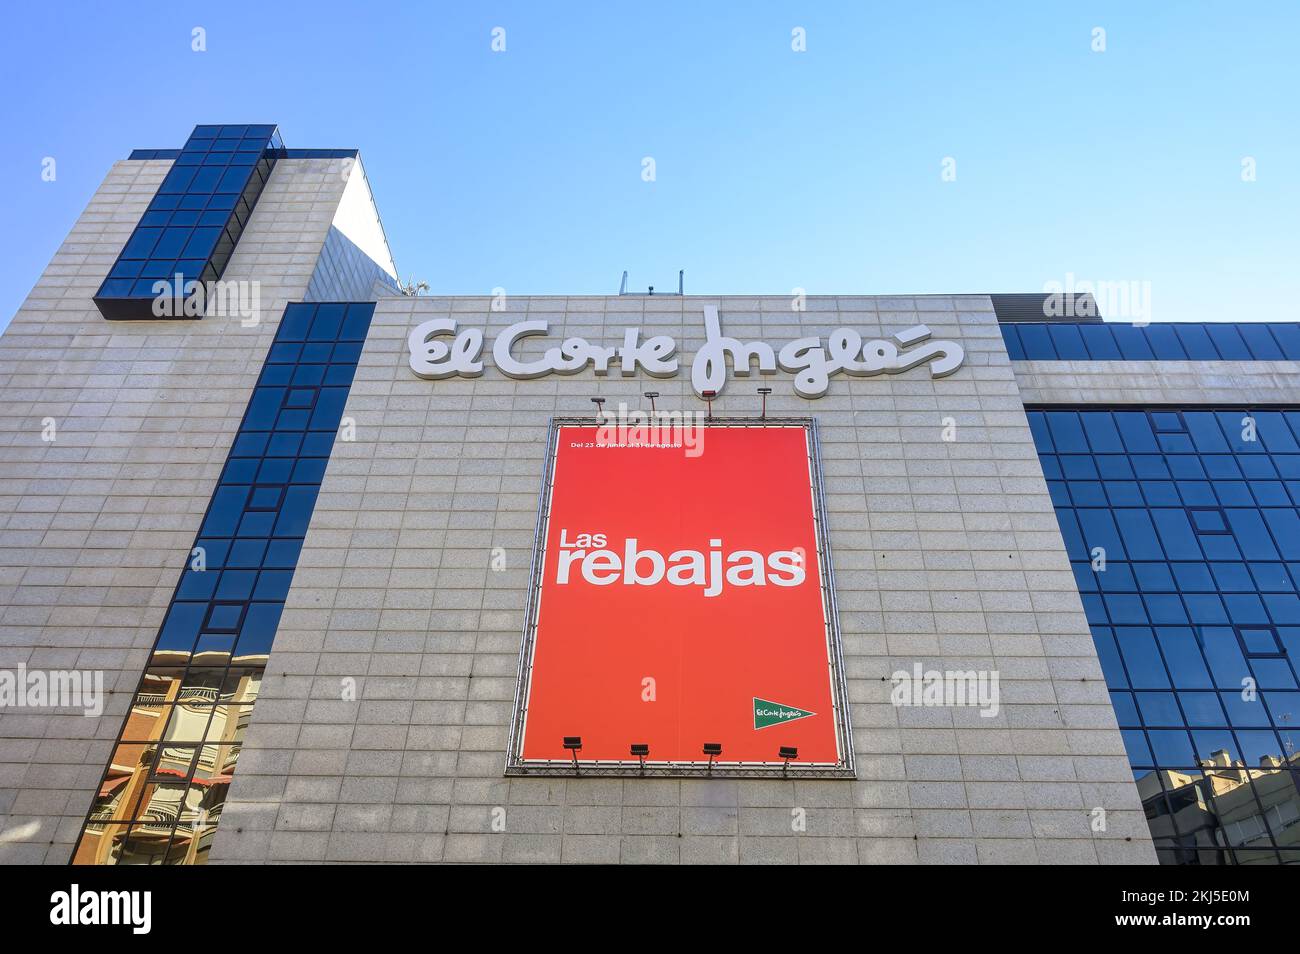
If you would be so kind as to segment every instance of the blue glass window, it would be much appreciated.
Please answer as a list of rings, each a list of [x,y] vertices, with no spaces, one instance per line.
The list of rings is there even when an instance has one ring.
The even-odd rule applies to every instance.
[[[1228,324],[1205,324],[1206,333],[1214,344],[1218,357],[1224,360],[1250,360],[1254,357],[1246,346],[1244,341],[1234,325]]]
[[[1269,360],[1284,360],[1285,356],[1273,337],[1268,325],[1243,323],[1234,327],[1243,340],[1245,349],[1250,358]]]
[[[1090,356],[1094,360],[1122,360],[1122,354],[1116,344],[1109,327],[1103,323],[1079,324],[1079,329]]]
[[[1157,356],[1151,342],[1145,333],[1145,329],[1126,325],[1113,325],[1111,330],[1120,351],[1121,358],[1125,360],[1155,360]]]
[[[1142,326],[1116,322],[1035,321],[1031,322],[1005,322],[1000,325],[1010,360],[1146,360],[1169,361],[1196,360],[1300,360],[1300,323],[1161,323]]]
[[[1042,324],[1025,324],[1018,327],[1021,346],[1027,357],[1036,360],[1056,360],[1057,356],[1052,339],[1049,334],[1049,326]]]
[[[1057,358],[1061,360],[1087,360],[1090,356],[1080,333],[1080,325],[1067,323],[1047,326],[1051,338],[1053,342]]]

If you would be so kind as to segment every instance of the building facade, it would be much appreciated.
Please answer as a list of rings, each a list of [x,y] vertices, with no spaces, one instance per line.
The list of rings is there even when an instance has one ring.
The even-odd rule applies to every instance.
[[[181,150],[143,150],[117,162],[0,340],[0,668],[0,861],[11,863],[509,862],[1080,863],[1278,864],[1300,862],[1300,780],[1294,743],[1300,625],[1300,325],[1134,325],[1044,315],[1044,295],[721,297],[671,295],[422,297],[403,295],[357,150],[287,149],[274,126],[199,126]],[[815,559],[822,590],[839,753],[819,767],[794,747],[744,762],[731,735],[707,759],[593,755],[602,727],[594,715],[565,757],[530,760],[518,745],[532,696],[543,573],[557,558],[545,522],[558,505],[560,428],[669,417],[691,427],[807,429]],[[769,479],[762,457],[734,458],[723,500]],[[94,675],[104,684],[96,705],[53,693]],[[632,626],[604,616],[591,624],[607,642]],[[618,484],[587,490],[597,508],[619,499]],[[724,621],[703,601],[697,640]],[[771,515],[760,494],[748,511],[758,525]]]

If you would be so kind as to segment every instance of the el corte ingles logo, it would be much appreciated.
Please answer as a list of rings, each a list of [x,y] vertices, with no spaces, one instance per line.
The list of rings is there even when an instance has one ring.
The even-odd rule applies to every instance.
[[[753,698],[754,726],[755,730],[786,723],[816,715],[817,713],[795,707],[772,702],[755,697]]]

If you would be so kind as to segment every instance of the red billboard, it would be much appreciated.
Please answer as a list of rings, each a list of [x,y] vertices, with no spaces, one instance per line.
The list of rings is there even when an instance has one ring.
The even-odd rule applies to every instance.
[[[713,766],[784,766],[783,746],[798,750],[790,765],[848,770],[837,687],[838,651],[821,559],[810,426],[702,426],[694,443],[616,440],[594,425],[557,426],[535,572],[531,635],[525,642],[512,766],[581,762],[639,764],[631,746],[648,746],[647,765],[688,768],[709,763],[705,743],[721,744]],[[565,739],[581,738],[581,750],[565,749]]]

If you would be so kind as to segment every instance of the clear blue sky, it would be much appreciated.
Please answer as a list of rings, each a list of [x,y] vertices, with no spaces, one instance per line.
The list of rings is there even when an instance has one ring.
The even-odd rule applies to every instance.
[[[1300,3],[1069,3],[1036,1],[1009,3],[354,4],[24,3],[7,7],[0,39],[5,147],[0,152],[0,324],[7,323],[113,161],[136,147],[178,147],[195,123],[276,122],[293,147],[360,146],[400,272],[428,281],[434,293],[613,293],[625,267],[633,287],[671,288],[684,267],[688,293],[911,293],[1033,291],[1066,278],[1150,282],[1155,319],[1300,319],[1300,56]],[[206,28],[207,52],[191,51],[192,27]],[[791,51],[792,28],[806,28],[807,52]],[[57,158],[57,181],[40,179],[44,156]],[[506,53],[489,48],[496,25],[506,29]],[[1106,29],[1106,52],[1091,51],[1093,27]],[[1257,162],[1257,182],[1242,182],[1242,158]],[[943,158],[956,159],[956,182],[941,181]],[[656,161],[657,182],[642,181],[642,159]]]

